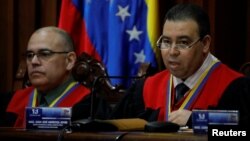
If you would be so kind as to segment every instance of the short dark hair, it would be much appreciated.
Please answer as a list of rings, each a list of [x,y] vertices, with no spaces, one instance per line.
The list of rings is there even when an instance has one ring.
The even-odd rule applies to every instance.
[[[170,21],[186,20],[189,19],[194,20],[198,25],[199,31],[199,35],[202,39],[205,35],[210,35],[210,23],[208,15],[202,8],[196,5],[192,4],[182,3],[184,4],[178,4],[172,8],[166,13],[164,21],[166,22],[167,20]]]

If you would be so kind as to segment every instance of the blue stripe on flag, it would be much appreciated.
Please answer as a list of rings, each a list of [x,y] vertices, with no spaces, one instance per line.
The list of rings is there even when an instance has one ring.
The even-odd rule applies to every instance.
[[[105,64],[107,71],[110,76],[135,76],[141,63],[146,62],[150,62],[153,67],[157,67],[157,63],[155,54],[151,46],[147,31],[147,14],[148,10],[147,5],[144,0],[79,0],[73,0],[74,4],[81,13],[86,24],[87,32],[93,45],[96,49],[102,59],[103,64]],[[129,85],[130,80],[117,80],[112,80],[113,83],[118,84],[124,84],[125,87]]]

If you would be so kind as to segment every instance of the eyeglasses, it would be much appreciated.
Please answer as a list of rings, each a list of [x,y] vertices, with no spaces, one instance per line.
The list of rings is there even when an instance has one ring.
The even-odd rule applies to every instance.
[[[179,41],[179,43],[177,42],[174,47],[178,50],[183,50],[189,48],[190,48],[195,45],[198,41],[200,41],[201,38],[198,38],[197,40],[191,43],[185,40],[186,41]],[[157,42],[157,47],[160,49],[168,49],[172,48],[172,44],[170,40],[165,38],[162,36],[161,35]]]
[[[40,50],[36,53],[31,51],[27,51],[24,56],[26,57],[26,60],[31,61],[34,57],[36,54],[37,58],[38,58],[42,60],[46,60],[48,59],[55,54],[63,54],[70,53],[65,51],[61,52],[58,52],[46,49],[44,50]]]

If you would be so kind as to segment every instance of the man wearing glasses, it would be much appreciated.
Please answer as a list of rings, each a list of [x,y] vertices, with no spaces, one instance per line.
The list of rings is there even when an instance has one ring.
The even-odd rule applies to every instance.
[[[134,85],[129,89],[128,93],[118,106],[113,116],[115,118],[121,118],[138,117],[143,118],[149,121],[168,121],[179,124],[181,126],[190,125],[190,117],[193,109],[206,109],[216,106],[223,92],[229,83],[242,75],[226,66],[210,53],[210,46],[211,40],[209,18],[207,14],[198,6],[190,4],[179,4],[169,10],[165,17],[165,21],[162,34],[158,40],[157,45],[160,49],[163,61],[165,65],[166,69]]]
[[[28,43],[27,49],[25,54],[27,66],[29,80],[31,83],[33,85],[22,90],[18,90],[14,95],[7,108],[8,115],[10,124],[16,127],[25,127],[25,107],[36,107],[40,106],[47,107],[72,107],[72,120],[76,119],[78,115],[80,119],[89,117],[90,111],[90,101],[91,101],[89,96],[90,90],[74,80],[72,76],[71,71],[76,61],[76,54],[74,51],[74,46],[72,41],[68,34],[64,31],[58,28],[54,27],[45,27],[40,29],[39,29],[33,33]]]

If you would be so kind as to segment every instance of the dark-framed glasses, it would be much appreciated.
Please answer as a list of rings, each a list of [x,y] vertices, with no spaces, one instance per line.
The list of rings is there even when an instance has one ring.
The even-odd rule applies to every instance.
[[[174,47],[178,50],[182,50],[187,49],[193,47],[196,43],[200,41],[201,38],[199,38],[193,42],[190,43],[189,41],[185,40],[181,41],[177,41],[177,42]],[[170,39],[165,38],[161,35],[156,44],[158,45],[156,46],[160,49],[169,49],[173,47],[173,46],[172,43],[173,45],[172,41],[168,40]]]
[[[37,52],[36,53],[32,51],[26,51],[26,53],[24,55],[26,59],[26,60],[31,61],[34,57],[36,55],[38,59],[42,60],[46,60],[48,59],[55,54],[65,54],[70,52],[66,51],[59,52],[46,49],[42,49],[44,50],[40,50]]]

